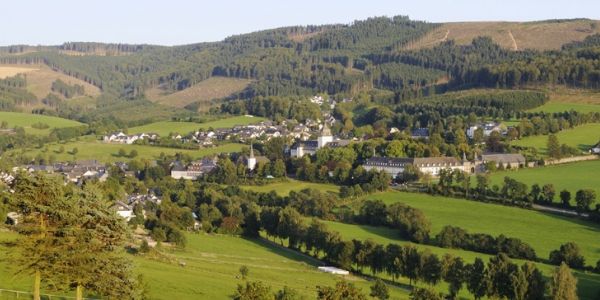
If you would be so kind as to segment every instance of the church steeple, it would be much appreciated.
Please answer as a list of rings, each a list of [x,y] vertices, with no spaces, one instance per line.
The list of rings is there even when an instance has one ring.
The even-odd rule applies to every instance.
[[[253,144],[251,141],[250,146],[250,154],[247,160],[247,168],[252,171],[253,170],[255,169],[257,162],[256,158],[255,158],[253,150]]]
[[[329,143],[333,141],[333,135],[332,137],[331,131],[327,123],[328,122],[324,122],[321,132],[321,134],[318,138],[318,148],[321,148],[325,146]]]

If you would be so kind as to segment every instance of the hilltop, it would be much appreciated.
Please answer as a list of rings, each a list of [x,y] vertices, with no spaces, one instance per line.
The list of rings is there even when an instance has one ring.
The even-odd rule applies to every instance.
[[[563,85],[591,88],[598,88],[595,76],[578,74],[575,70],[548,68],[550,55],[556,63],[594,72],[596,67],[591,65],[597,56],[593,51],[582,56],[581,51],[598,47],[598,21],[585,19],[553,20],[520,23],[510,22],[482,22],[434,23],[412,20],[405,16],[376,17],[345,24],[285,27],[232,36],[220,41],[177,46],[111,44],[72,42],[57,46],[29,46],[23,45],[0,47],[0,65],[7,67],[3,81],[11,81],[17,69],[26,74],[28,81],[24,86],[11,86],[5,110],[36,109],[79,120],[97,120],[111,118],[134,125],[177,117],[184,117],[207,111],[231,100],[264,97],[306,97],[321,93],[341,98],[377,93],[392,102],[476,87],[491,88],[511,88],[529,85]],[[41,99],[48,94],[48,85],[57,79],[84,86],[87,100],[70,101],[61,105],[49,105]],[[551,55],[544,50],[561,50]]]

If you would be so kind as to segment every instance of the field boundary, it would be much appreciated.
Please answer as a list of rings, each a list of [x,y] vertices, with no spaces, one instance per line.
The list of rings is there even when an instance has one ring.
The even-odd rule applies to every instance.
[[[16,295],[16,298],[19,298],[19,295],[23,294],[26,295],[33,295],[33,293],[28,291],[21,291],[17,290],[5,289],[0,288],[0,297],[4,295],[4,293],[8,293]],[[76,297],[70,296],[66,296],[47,294],[41,293],[42,298],[47,297],[47,299],[54,299],[52,298],[59,299],[76,299]],[[97,300],[101,298],[85,298],[85,297],[82,299],[87,300]]]
[[[584,156],[578,156],[565,158],[549,160],[545,161],[545,165],[554,165],[565,164],[569,163],[585,161],[598,160],[600,157],[596,155],[586,155]]]

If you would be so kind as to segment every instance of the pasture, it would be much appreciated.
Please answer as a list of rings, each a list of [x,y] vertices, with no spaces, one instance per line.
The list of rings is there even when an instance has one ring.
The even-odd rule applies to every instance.
[[[236,116],[203,123],[187,122],[161,121],[131,128],[127,131],[131,134],[140,133],[147,133],[151,132],[156,133],[162,136],[167,136],[172,133],[186,134],[199,129],[218,128],[230,128],[239,125],[247,125],[260,122],[266,119],[261,117],[245,116]]]
[[[559,113],[570,111],[575,111],[584,113],[593,112],[600,112],[600,104],[571,103],[551,101],[543,105],[534,109],[528,110],[531,112]]]
[[[26,134],[41,135],[48,135],[53,128],[61,128],[82,126],[86,124],[75,121],[56,117],[42,115],[22,113],[12,112],[0,112],[0,122],[5,121],[7,122],[9,128],[20,127],[24,127]],[[48,125],[50,128],[42,129],[33,128],[32,125],[40,122]]]
[[[545,184],[552,183],[557,191],[556,202],[560,201],[558,195],[560,191],[565,189],[571,192],[573,199],[577,190],[584,189],[594,189],[599,197],[600,195],[600,176],[597,175],[600,168],[600,160],[594,161],[588,161],[565,164],[548,166],[536,168],[526,168],[515,171],[510,171],[495,172],[491,174],[491,178],[492,184],[501,185],[505,176],[509,177],[524,183],[530,186],[537,183],[541,186]],[[574,199],[571,203],[574,204]]]
[[[463,258],[466,262],[471,263],[477,256],[487,262],[491,256],[490,255],[455,249],[447,249],[433,246],[414,244],[401,239],[398,235],[397,231],[387,228],[362,225],[347,224],[330,221],[322,221],[330,230],[339,232],[343,238],[348,240],[353,239],[365,240],[370,239],[378,243],[386,245],[392,243],[402,245],[411,244],[423,251],[428,251],[439,256],[449,254]],[[578,293],[581,300],[595,300],[598,292],[600,292],[600,275],[576,271],[574,272],[578,279]],[[539,263],[535,263],[542,272],[548,280],[556,266]],[[459,299],[471,299],[472,296],[463,288],[459,294]],[[441,292],[447,292],[447,284],[441,283],[434,288]],[[408,284],[408,280],[402,278],[398,281],[403,284]],[[386,274],[378,274],[377,276],[388,279]],[[517,263],[522,264],[526,261],[520,260],[512,260]],[[421,283],[417,285],[427,286]]]
[[[274,191],[280,196],[287,196],[292,191],[298,191],[309,188],[318,190],[322,192],[328,192],[339,193],[339,187],[335,185],[329,184],[324,184],[301,181],[290,179],[286,180],[288,181],[279,182],[258,186],[240,186],[240,188],[257,192],[262,193],[266,193]]]
[[[211,148],[202,148],[198,150],[191,150],[151,146],[145,145],[133,145],[109,143],[105,143],[92,136],[86,136],[77,140],[64,143],[57,143],[45,145],[43,148],[10,151],[7,155],[24,155],[32,157],[39,155],[47,158],[52,155],[56,161],[92,160],[93,159],[105,162],[128,161],[132,158],[126,157],[122,157],[117,154],[121,148],[128,154],[134,149],[139,153],[136,159],[147,159],[151,160],[159,158],[161,154],[172,155],[180,153],[189,155],[196,159],[209,155],[224,153],[239,152],[244,145],[231,143]],[[72,150],[77,147],[77,153],[73,155]],[[59,150],[64,147],[64,152]]]
[[[371,196],[372,199],[381,199],[387,204],[401,202],[421,210],[432,223],[431,232],[436,235],[446,225],[458,226],[472,233],[486,233],[496,236],[502,234],[520,239],[530,244],[535,250],[538,257],[547,258],[552,250],[558,249],[560,245],[570,241],[576,243],[580,246],[588,264],[593,264],[600,259],[600,225],[573,218],[565,217],[519,208],[466,200],[412,193],[389,192]]]
[[[272,287],[273,293],[287,285],[309,300],[315,298],[317,285],[333,286],[340,277],[316,271],[317,262],[300,254],[280,248],[263,240],[247,239],[231,236],[196,234],[187,234],[188,244],[185,250],[174,250],[163,248],[162,255],[130,256],[134,262],[134,272],[142,274],[149,289],[149,296],[153,299],[225,299],[234,294],[237,284],[245,283],[239,276],[239,269],[243,264],[249,268],[248,281],[260,281]],[[25,276],[11,277],[15,269],[10,269],[5,260],[0,260],[0,287],[21,290],[30,290],[32,280]],[[370,283],[363,279],[351,275],[345,278],[361,288],[363,292],[368,293]],[[408,292],[398,288],[390,288],[391,296],[396,299],[408,299]],[[0,232],[0,241],[13,240],[16,234]],[[0,258],[4,258],[9,248],[0,244]],[[185,267],[180,266],[178,262],[185,262]]]
[[[250,84],[251,80],[222,77],[212,77],[183,90],[172,93],[166,93],[158,87],[146,91],[146,95],[148,99],[154,102],[173,107],[183,108],[192,103],[199,103],[199,111],[207,111],[211,104],[211,100],[216,99],[223,98],[244,90]]]
[[[556,135],[560,144],[565,144],[578,149],[583,152],[588,152],[590,148],[600,140],[600,124],[596,123],[589,123],[571,129],[560,131]],[[513,141],[512,144],[517,146],[537,148],[539,154],[546,154],[548,137],[547,135],[540,135],[536,136],[532,136],[523,138],[521,140]]]

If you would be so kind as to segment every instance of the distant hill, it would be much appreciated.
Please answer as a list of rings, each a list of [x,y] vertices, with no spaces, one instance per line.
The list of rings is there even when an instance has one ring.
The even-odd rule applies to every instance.
[[[584,19],[558,20],[519,23],[513,22],[489,22],[435,23],[413,20],[406,16],[375,17],[344,24],[284,27],[231,36],[221,41],[174,46],[86,43],[68,43],[58,46],[16,46],[0,47],[0,63],[17,67],[44,66],[28,72],[30,85],[23,91],[23,80],[0,80],[0,91],[6,99],[0,98],[0,109],[15,110],[24,103],[29,106],[48,92],[48,85],[61,74],[61,81],[75,83],[73,78],[86,83],[85,88],[94,101],[62,101],[61,105],[41,108],[55,110],[53,114],[86,121],[113,117],[132,126],[163,119],[191,115],[208,110],[215,99],[247,100],[262,97],[308,97],[320,93],[346,98],[382,91],[387,98],[376,97],[378,102],[395,103],[447,92],[475,88],[519,88],[532,85],[559,85],[596,90],[600,88],[600,21]],[[550,54],[540,50],[561,50]]]
[[[420,39],[406,46],[405,49],[418,49],[432,47],[439,44],[444,41],[453,40],[458,44],[463,45],[470,44],[473,39],[479,36],[489,36],[498,44],[504,48],[514,50],[536,49],[537,50],[556,50],[560,49],[562,45],[575,41],[581,41],[588,36],[596,33],[600,33],[600,21],[594,20],[577,19],[573,20],[554,20],[534,22],[525,22],[521,23],[513,22],[468,22],[446,23],[430,32]]]

